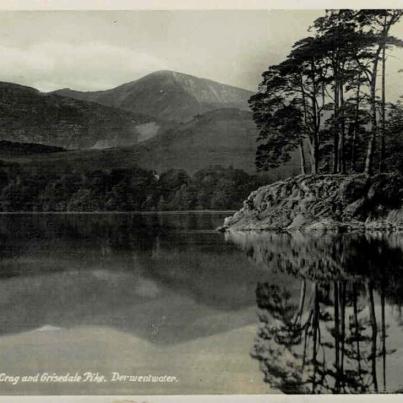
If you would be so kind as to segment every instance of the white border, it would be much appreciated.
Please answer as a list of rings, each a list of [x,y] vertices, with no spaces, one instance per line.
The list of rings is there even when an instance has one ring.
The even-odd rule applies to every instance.
[[[317,403],[325,401],[327,403],[338,403],[342,402],[353,403],[373,403],[377,402],[388,403],[403,403],[403,395],[382,395],[365,395],[195,395],[191,396],[187,395],[165,395],[147,396],[143,395],[135,396],[39,396],[0,396],[0,402],[9,403],[112,403],[214,403],[312,403]]]
[[[403,0],[290,0],[0,0],[0,10],[137,10],[164,10],[171,9],[175,10],[184,9],[204,10],[209,9],[315,9],[338,8],[403,8]]]
[[[35,10],[40,11],[63,10],[205,10],[219,9],[223,10],[252,9],[300,9],[353,8],[403,8],[403,0],[273,0],[0,0],[0,10]],[[403,403],[403,395],[341,395],[337,396],[327,395],[318,396],[308,395],[291,396],[287,395],[197,395],[189,396],[185,395],[147,396],[75,396],[0,396],[0,403],[202,403],[206,402],[215,403],[293,403],[297,402],[304,403],[316,402],[337,403],[343,402],[376,403]]]

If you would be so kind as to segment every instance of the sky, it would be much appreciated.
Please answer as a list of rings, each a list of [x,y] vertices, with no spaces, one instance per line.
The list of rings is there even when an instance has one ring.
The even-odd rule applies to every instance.
[[[99,90],[111,88],[126,82],[132,81],[156,70],[173,70],[256,91],[262,73],[269,65],[281,62],[289,52],[293,43],[308,34],[307,29],[314,19],[323,14],[323,10],[200,10],[194,11],[174,10],[168,11],[130,10],[126,11],[0,11],[0,80],[14,82],[34,87],[46,92],[61,88],[70,88],[78,90]],[[391,98],[403,94],[400,83],[403,75],[396,72],[403,67],[403,51],[399,50],[390,55],[390,62],[388,66],[390,77],[389,91]],[[394,28],[394,34],[403,38],[403,22]]]

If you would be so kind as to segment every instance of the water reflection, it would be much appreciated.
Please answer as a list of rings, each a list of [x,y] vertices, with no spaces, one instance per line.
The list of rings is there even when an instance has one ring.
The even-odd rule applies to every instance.
[[[159,344],[172,344],[220,333],[254,322],[253,309],[255,302],[254,290],[257,282],[263,279],[266,273],[256,268],[244,270],[247,259],[234,245],[223,242],[222,235],[214,231],[223,218],[223,214],[151,215],[17,215],[0,217],[0,334],[14,334],[49,325],[64,328],[83,326],[109,326]],[[223,321],[217,319],[222,314],[234,315],[233,320]]]
[[[310,236],[268,233],[264,234],[242,233],[223,234],[213,231],[223,220],[223,215],[103,215],[48,215],[0,216],[0,360],[8,372],[29,373],[40,370],[69,371],[75,368],[89,368],[106,372],[118,369],[123,373],[149,371],[150,361],[157,372],[166,373],[173,365],[183,381],[174,392],[259,393],[274,388],[289,393],[313,393],[392,392],[403,390],[403,348],[401,307],[403,291],[403,238],[397,235],[314,234]],[[116,393],[130,393],[134,390],[116,385]],[[77,391],[67,386],[52,393]],[[38,392],[50,393],[45,384]],[[265,384],[258,370],[258,362],[264,375]],[[255,331],[257,336],[249,355]],[[71,350],[64,349],[63,338]],[[256,302],[259,315],[256,319]]]
[[[400,378],[395,372],[388,376],[388,360],[401,371],[403,364],[400,345],[401,329],[400,309],[402,300],[403,280],[403,235],[322,234],[228,233],[226,239],[241,247],[253,261],[264,263],[271,271],[285,274],[289,280],[259,282],[256,289],[259,323],[252,356],[259,361],[266,382],[286,393],[357,393],[396,392],[400,387]]]

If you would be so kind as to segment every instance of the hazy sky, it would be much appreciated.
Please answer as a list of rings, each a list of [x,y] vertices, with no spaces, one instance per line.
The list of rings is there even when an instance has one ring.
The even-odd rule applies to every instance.
[[[307,29],[314,19],[324,13],[319,10],[258,11],[34,11],[0,12],[0,80],[15,82],[35,87],[44,91],[67,87],[80,90],[94,90],[110,88],[135,79],[156,70],[169,69],[211,79],[241,87],[254,90],[259,82],[261,73],[268,65],[280,62],[289,52],[292,44],[307,34]],[[396,72],[403,67],[403,51],[396,51],[390,61],[389,72],[394,80],[388,91],[394,96],[403,94],[403,89],[400,84],[403,75]],[[393,32],[403,38],[403,22]]]

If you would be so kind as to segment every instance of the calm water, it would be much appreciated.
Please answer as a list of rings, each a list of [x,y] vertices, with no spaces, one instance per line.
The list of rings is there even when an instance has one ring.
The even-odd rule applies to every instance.
[[[7,215],[0,217],[1,266],[0,277],[0,393],[91,394],[266,393],[396,392],[402,389],[403,351],[401,304],[403,297],[403,236],[318,235],[314,236],[245,233],[223,234],[214,231],[226,214],[178,214],[122,215]],[[100,382],[21,382],[1,381],[1,372],[9,376],[42,374],[71,375],[91,372],[106,377]],[[112,381],[112,372],[135,376],[171,376],[174,381],[169,383],[141,383],[122,378]]]

